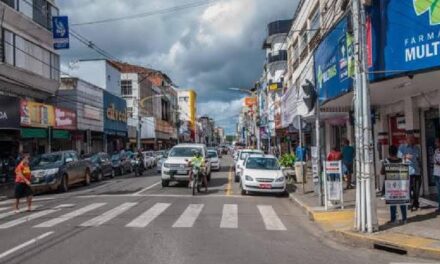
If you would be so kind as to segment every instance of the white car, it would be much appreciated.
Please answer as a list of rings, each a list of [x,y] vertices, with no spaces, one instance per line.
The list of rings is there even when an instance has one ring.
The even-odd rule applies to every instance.
[[[142,152],[147,156],[151,159],[152,159],[153,163],[153,167],[156,166],[157,162],[157,160],[154,152],[152,151],[144,151],[146,152]]]
[[[164,152],[161,157],[157,163],[156,169],[157,173],[161,173],[162,166],[165,161],[166,160],[168,155],[167,152]]]
[[[153,168],[155,165],[155,159],[153,157],[149,156],[147,152],[142,152],[143,155],[144,165],[145,168]]]
[[[211,164],[211,169],[215,171],[220,171],[221,166],[219,156],[217,152],[217,151],[212,150],[208,150],[208,156],[210,160]]]
[[[255,154],[260,155],[264,155],[264,152],[260,150],[250,149],[244,149],[239,151],[236,162],[235,163],[235,182],[239,182],[244,161],[249,155],[253,155]]]
[[[276,157],[272,155],[251,155],[247,157],[247,158],[243,166],[243,173],[241,177],[240,187],[242,196],[251,192],[274,193],[282,195],[286,194],[286,179],[284,175]]]
[[[174,181],[181,182],[189,182],[189,178],[190,168],[188,165],[188,161],[192,159],[194,151],[198,151],[205,159],[206,162],[204,174],[207,175],[208,182],[211,177],[211,167],[207,149],[204,144],[179,144],[172,148],[168,153],[168,157],[165,161],[162,166],[161,173],[162,187],[168,187],[170,182]]]

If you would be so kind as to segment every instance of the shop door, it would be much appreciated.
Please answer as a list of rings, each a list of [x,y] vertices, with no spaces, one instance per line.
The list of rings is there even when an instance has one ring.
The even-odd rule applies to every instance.
[[[391,141],[391,144],[397,147],[398,147],[402,144],[405,144],[406,140],[406,128],[405,117],[403,116],[394,116],[389,118],[389,125]]]
[[[428,182],[430,187],[435,185],[432,173],[433,173],[433,157],[435,149],[435,140],[440,137],[440,130],[439,109],[432,109],[425,112],[425,127],[426,147],[426,151],[428,175]]]

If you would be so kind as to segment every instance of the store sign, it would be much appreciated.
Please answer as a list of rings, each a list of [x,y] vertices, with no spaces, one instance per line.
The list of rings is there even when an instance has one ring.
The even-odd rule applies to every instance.
[[[316,51],[314,55],[314,61],[315,79],[319,92],[319,96],[321,100],[328,100],[338,96],[350,90],[352,86],[354,73],[353,36],[347,32],[347,18],[343,18],[323,39]]]
[[[66,16],[54,16],[53,18],[52,16],[52,21],[54,49],[58,50],[59,49],[69,49],[69,30],[68,17]]]
[[[252,108],[252,107],[257,105],[257,97],[246,97],[244,101],[244,105],[250,108]]]
[[[330,161],[324,162],[325,180],[325,186],[326,190],[327,200],[332,201],[341,201],[343,200],[342,167],[342,161]]]
[[[45,104],[35,102],[23,99],[20,103],[20,123],[22,126],[35,127],[46,128],[50,126],[55,126],[55,110],[53,106]]]
[[[373,20],[373,25],[381,31],[379,46],[378,50],[382,51],[383,61],[380,66],[380,70],[384,72],[382,77],[389,77],[402,74],[408,72],[424,70],[440,66],[440,1],[418,0],[374,0],[375,12],[381,16]]]
[[[55,110],[55,119],[56,117],[55,124],[55,128],[69,130],[76,130],[77,126],[77,117],[75,112],[70,110],[65,109],[56,107]]]
[[[0,128],[5,129],[19,129],[20,127],[20,113],[19,109],[20,105],[20,99],[16,97],[4,96],[0,96]]]
[[[86,105],[84,105],[83,111],[84,115],[83,113],[84,118],[92,120],[95,120],[100,121],[101,119],[100,113],[100,109],[92,106]]]
[[[298,107],[298,98],[296,88],[295,86],[291,86],[286,92],[281,99],[281,119],[282,127],[284,128],[289,127],[290,124],[292,124],[294,118],[298,113],[297,111]]]
[[[385,174],[385,196],[386,204],[394,205],[399,204],[410,204],[410,187],[409,172],[409,168],[408,164],[391,164],[384,164]]]
[[[104,129],[106,133],[120,135],[126,134],[128,130],[127,123],[128,116],[127,113],[126,101],[122,98],[112,94],[106,91],[103,91],[104,109]]]
[[[120,122],[127,123],[128,116],[127,114],[127,110],[120,110],[116,108],[115,104],[111,104],[111,105],[107,107],[106,114],[107,119]]]

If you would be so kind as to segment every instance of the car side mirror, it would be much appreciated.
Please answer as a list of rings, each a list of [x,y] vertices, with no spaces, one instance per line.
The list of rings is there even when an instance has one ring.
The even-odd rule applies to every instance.
[[[74,162],[73,161],[73,159],[71,158],[66,158],[65,162],[68,163]]]

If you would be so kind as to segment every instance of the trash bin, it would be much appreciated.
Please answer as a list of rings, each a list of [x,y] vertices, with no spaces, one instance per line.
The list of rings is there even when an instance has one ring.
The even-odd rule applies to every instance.
[[[306,162],[295,162],[295,171],[297,183],[303,183],[303,182],[305,179],[304,175],[307,175],[307,166]]]

